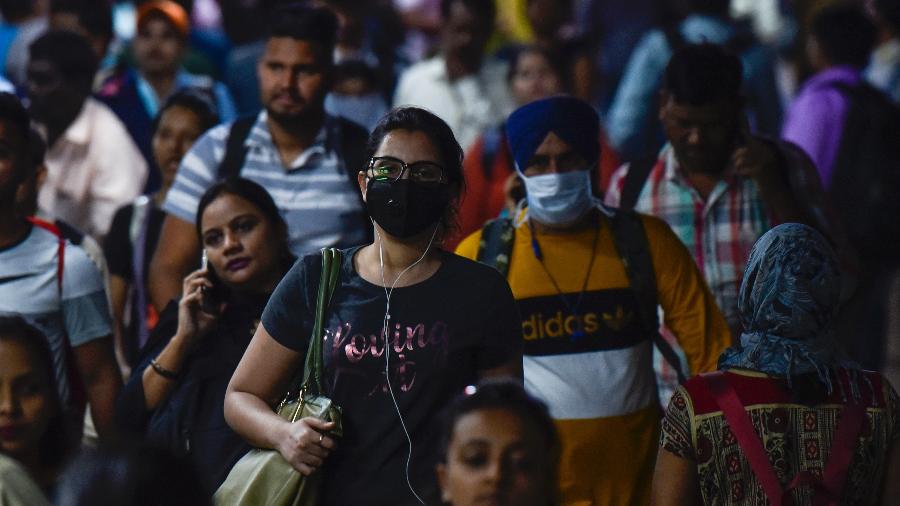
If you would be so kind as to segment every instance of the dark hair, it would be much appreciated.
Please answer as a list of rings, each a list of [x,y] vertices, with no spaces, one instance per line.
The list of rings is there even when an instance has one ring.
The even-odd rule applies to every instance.
[[[90,34],[103,37],[111,41],[114,35],[113,27],[112,10],[110,4],[107,0],[52,0],[50,4],[50,10],[51,14],[60,13],[67,13],[75,16],[79,25],[83,27]]]
[[[876,30],[874,24],[862,11],[854,5],[845,2],[825,7],[815,13],[810,24],[810,33],[817,43],[823,54],[830,64],[839,65],[848,65],[860,68],[864,67],[869,61],[870,55],[876,41]]]
[[[357,59],[343,60],[335,66],[334,81],[339,82],[345,80],[358,79],[363,81],[370,86],[375,87],[378,85],[378,77],[375,70],[362,60]]]
[[[211,505],[210,492],[202,487],[200,477],[187,457],[178,457],[165,448],[143,444],[122,443],[114,445],[104,445],[99,448],[86,450],[69,465],[61,477],[57,492],[57,506],[111,506],[125,504],[137,506],[174,505]]]
[[[895,35],[900,35],[900,0],[874,0],[874,8],[878,15],[880,15],[889,26]]]
[[[90,87],[97,69],[98,62],[95,53],[86,38],[73,32],[64,30],[50,30],[35,40],[30,47],[30,61],[48,61],[58,70],[64,79]]]
[[[268,191],[257,183],[241,177],[229,177],[212,185],[201,197],[198,204],[196,216],[196,230],[202,244],[202,233],[201,229],[203,213],[210,204],[223,195],[227,194],[239,197],[253,204],[273,227],[275,232],[281,234],[282,246],[282,255],[288,266],[293,260],[293,256],[288,248],[288,228],[279,210]]]
[[[464,416],[475,411],[496,409],[511,412],[524,421],[532,425],[542,437],[549,459],[551,483],[556,483],[556,478],[560,447],[556,427],[545,404],[528,394],[519,382],[509,379],[488,379],[466,388],[466,392],[456,397],[443,411],[440,447],[440,459],[446,463],[448,450],[457,422]]]
[[[18,130],[23,139],[27,138],[30,127],[30,118],[27,111],[17,96],[11,93],[0,92],[0,120],[4,121],[13,126]]]
[[[720,45],[708,43],[686,45],[675,52],[667,65],[663,80],[663,91],[674,97],[677,102],[697,106],[723,101],[727,102],[742,103],[741,90],[743,75],[742,63],[738,57]]]
[[[37,167],[44,163],[45,159],[47,146],[43,136],[36,128],[32,127],[29,130],[28,140],[29,162],[29,176],[36,171]]]
[[[271,16],[267,38],[285,37],[319,44],[328,62],[332,62],[338,27],[338,19],[332,11],[324,7],[312,7],[302,4],[295,3],[275,9]]]
[[[437,149],[441,164],[444,169],[449,186],[452,190],[451,201],[445,213],[442,223],[445,232],[456,227],[456,217],[458,209],[458,201],[465,189],[465,182],[462,165],[463,151],[448,124],[434,114],[424,109],[412,106],[406,106],[393,109],[380,119],[369,136],[365,151],[367,163],[377,151],[387,134],[396,130],[403,130],[421,132],[427,135]]]
[[[80,434],[75,434],[73,430],[73,424],[67,423],[67,412],[61,402],[58,391],[53,357],[47,337],[38,329],[19,316],[0,316],[0,341],[12,341],[26,349],[32,361],[32,367],[45,373],[48,384],[51,402],[56,405],[56,412],[40,442],[40,453],[42,464],[53,468],[66,460],[78,445]],[[77,424],[80,428],[80,419]]]
[[[727,16],[729,14],[730,4],[731,4],[730,0],[687,0],[687,7],[691,13],[703,13]]]
[[[455,3],[460,3],[469,10],[476,14],[476,18],[484,23],[493,29],[496,19],[496,8],[494,0],[441,0],[440,7],[441,17],[445,20],[449,18],[451,13],[452,7]]]
[[[34,13],[36,10],[37,3],[32,0],[0,0],[0,14],[6,22],[13,23],[17,22],[26,17]]]
[[[21,182],[27,177],[29,164],[28,159],[30,153],[29,146],[29,141],[31,128],[29,114],[20,101],[14,94],[3,92],[0,95],[0,120],[10,125],[18,131],[22,142],[19,146],[14,146],[21,162],[17,168],[16,181]]]
[[[566,90],[570,89],[570,85],[567,73],[564,67],[564,59],[559,57],[557,53],[545,47],[531,44],[520,46],[514,49],[510,58],[507,76],[507,82],[511,82],[521,62],[522,57],[526,55],[536,54],[542,56],[549,64],[551,68],[558,77]]]
[[[219,118],[216,105],[212,96],[203,89],[189,87],[179,90],[169,98],[159,110],[155,118],[153,119],[151,131],[155,133],[159,125],[159,122],[164,112],[173,107],[183,107],[189,110],[197,116],[202,133],[208,130],[219,123]]]

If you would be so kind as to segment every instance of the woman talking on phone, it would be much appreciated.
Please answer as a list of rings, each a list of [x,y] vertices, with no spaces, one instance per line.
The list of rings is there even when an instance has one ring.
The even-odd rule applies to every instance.
[[[199,200],[197,230],[207,260],[202,267],[184,278],[181,300],[171,302],[161,314],[160,321],[141,353],[140,363],[122,393],[117,406],[117,417],[124,428],[165,446],[180,455],[190,454],[210,493],[220,484],[232,466],[249,448],[225,423],[222,406],[227,384],[254,332],[269,296],[294,260],[287,247],[287,228],[269,194],[261,186],[243,178],[232,178],[212,186]]]
[[[368,164],[359,171],[358,183],[375,229],[375,243],[343,251],[342,269],[324,321],[324,392],[343,410],[341,439],[329,435],[332,424],[306,417],[291,425],[273,412],[273,406],[283,397],[289,381],[303,364],[316,307],[315,296],[322,265],[321,254],[308,255],[296,263],[272,295],[256,333],[234,375],[226,395],[225,410],[228,423],[254,446],[278,450],[302,475],[323,472],[320,504],[434,504],[439,497],[434,471],[440,453],[436,419],[440,410],[467,385],[487,376],[521,376],[521,325],[513,297],[504,279],[495,270],[441,250],[441,240],[452,225],[462,186],[462,151],[446,123],[423,109],[408,107],[389,112],[376,126],[367,145]]]

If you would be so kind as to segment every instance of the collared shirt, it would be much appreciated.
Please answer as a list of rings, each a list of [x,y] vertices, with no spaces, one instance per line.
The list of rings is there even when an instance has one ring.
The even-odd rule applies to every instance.
[[[365,222],[365,213],[360,200],[358,187],[350,181],[340,151],[339,124],[335,118],[328,116],[313,143],[286,167],[269,131],[266,111],[261,111],[245,143],[248,150],[245,162],[240,175],[259,184],[268,190],[288,225],[290,247],[293,253],[298,256],[330,246],[344,247],[361,244],[367,239],[367,230],[361,224]],[[218,178],[219,166],[224,156],[231,125],[226,124],[215,127],[202,136],[184,157],[172,187],[167,195],[163,210],[189,223],[195,223],[195,216],[200,197]]]
[[[895,38],[878,46],[873,52],[869,66],[865,72],[865,78],[870,84],[886,93],[894,103],[900,105],[900,38]]]
[[[737,306],[738,295],[743,274],[752,245],[772,226],[772,218],[756,182],[747,177],[729,177],[718,182],[706,200],[692,187],[681,170],[671,146],[667,145],[662,150],[657,164],[650,173],[636,201],[635,210],[664,219],[692,254],[721,310],[732,329],[741,327]],[[614,174],[606,198],[607,205],[618,206],[629,166],[625,165]]]
[[[818,170],[824,187],[828,189],[843,132],[843,127],[850,104],[850,100],[838,87],[839,85],[856,86],[861,80],[860,71],[848,66],[836,66],[819,72],[807,80],[789,108],[782,131],[783,138],[797,144],[810,156]]]
[[[496,61],[485,61],[478,74],[451,81],[447,74],[445,58],[438,56],[410,67],[401,77],[394,96],[394,106],[413,105],[425,108],[437,115],[449,125],[464,151],[467,150],[485,129],[498,124],[505,120],[514,107],[506,82],[507,65]]]
[[[49,147],[45,160],[47,171],[47,178],[40,190],[38,201],[40,212],[46,216],[63,219],[83,232],[100,239],[106,234],[116,209],[135,199],[142,192],[148,171],[147,164],[122,123],[108,107],[93,98],[88,98],[76,119],[55,143]]]
[[[664,31],[654,30],[647,33],[633,51],[605,122],[610,141],[623,158],[633,160],[652,153],[662,144],[662,132],[658,126],[656,110],[657,96],[665,69],[673,53]],[[745,48],[738,48],[744,67],[744,93],[748,101],[747,111],[757,131],[770,135],[777,135],[781,122],[781,108],[774,70],[774,53],[757,43],[751,43]],[[729,20],[712,16],[695,14],[688,17],[679,25],[678,30],[684,41],[690,43],[706,42],[728,45],[733,40],[745,38],[740,26]]]

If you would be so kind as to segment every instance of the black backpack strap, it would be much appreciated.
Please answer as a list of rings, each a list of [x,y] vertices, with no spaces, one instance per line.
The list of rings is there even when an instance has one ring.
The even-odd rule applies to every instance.
[[[515,228],[511,219],[507,218],[497,218],[486,223],[483,227],[476,260],[487,265],[494,267],[505,277],[508,273],[515,237]]]
[[[641,191],[650,173],[656,165],[659,160],[655,158],[644,158],[631,162],[627,171],[620,196],[619,207],[621,209],[628,210],[633,209],[636,204]]]
[[[251,130],[257,119],[257,116],[246,116],[238,119],[231,125],[226,143],[225,152],[223,159],[218,168],[217,179],[220,180],[238,176],[243,168],[247,153],[245,142],[249,135]]]
[[[340,155],[343,161],[348,180],[352,188],[358,188],[358,181],[357,176],[360,171],[364,171],[368,162],[365,156],[365,150],[369,135],[366,129],[355,123],[340,117],[336,117],[340,142],[338,147]],[[371,223],[366,218],[362,224],[367,232],[369,241],[373,240]],[[361,207],[365,210],[365,205],[360,192],[356,191]]]
[[[684,382],[686,378],[682,369],[680,360],[674,349],[659,333],[659,326],[657,288],[654,269],[650,252],[650,246],[639,214],[631,210],[619,209],[610,221],[615,246],[624,266],[631,288],[638,300],[638,309],[642,326],[647,334],[652,336],[654,343],[664,358],[676,372],[680,383]]]

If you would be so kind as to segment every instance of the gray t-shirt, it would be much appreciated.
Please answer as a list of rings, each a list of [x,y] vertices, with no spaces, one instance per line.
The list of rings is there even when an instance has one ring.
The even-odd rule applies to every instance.
[[[66,337],[73,348],[112,334],[110,316],[102,277],[96,266],[80,248],[66,241],[63,258],[61,294],[57,276],[59,271],[59,239],[55,234],[35,225],[23,241],[0,250],[0,314],[19,314],[46,335],[52,352],[57,384],[61,400],[66,404],[70,401],[71,390],[67,377],[69,367],[75,366],[66,362]]]

